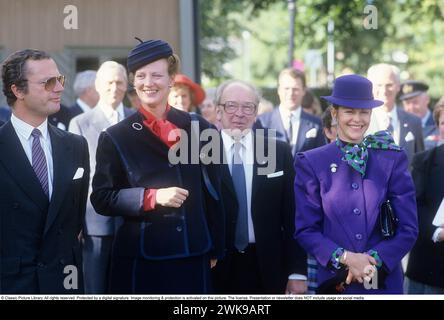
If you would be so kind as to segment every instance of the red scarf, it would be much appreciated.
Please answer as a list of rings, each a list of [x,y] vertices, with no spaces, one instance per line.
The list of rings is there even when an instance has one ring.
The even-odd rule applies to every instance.
[[[169,121],[165,119],[157,119],[153,114],[142,107],[141,106],[138,110],[143,116],[146,120],[143,121],[144,126],[152,132],[158,137],[169,147],[170,147],[177,143],[180,139],[180,131],[175,131],[172,135],[173,140],[168,140],[168,136],[172,130],[178,129],[178,127]],[[170,110],[171,108],[168,104],[164,115],[166,119],[166,115]]]

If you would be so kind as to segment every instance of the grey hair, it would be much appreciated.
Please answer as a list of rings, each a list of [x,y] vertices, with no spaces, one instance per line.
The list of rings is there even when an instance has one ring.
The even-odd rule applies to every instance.
[[[367,76],[368,77],[370,81],[371,79],[373,74],[376,74],[380,72],[381,70],[386,69],[390,69],[390,70],[393,74],[395,77],[395,78],[399,85],[400,83],[400,70],[397,66],[390,64],[384,63],[380,63],[378,64],[373,65],[368,69]]]
[[[93,70],[87,70],[80,72],[76,75],[73,86],[73,89],[76,95],[76,96],[80,96],[90,87],[94,87],[97,72]]]
[[[238,84],[247,88],[250,89],[253,94],[255,98],[255,104],[258,105],[262,96],[262,95],[258,88],[251,84],[247,82],[240,80],[229,80],[224,82],[217,87],[215,95],[214,102],[216,106],[220,105],[222,96],[224,92],[227,87],[234,84]]]
[[[123,65],[118,63],[114,61],[106,61],[102,63],[97,72],[96,79],[98,79],[101,77],[105,70],[110,69],[116,69],[121,71],[124,76],[125,80],[128,81],[128,77],[126,69]]]

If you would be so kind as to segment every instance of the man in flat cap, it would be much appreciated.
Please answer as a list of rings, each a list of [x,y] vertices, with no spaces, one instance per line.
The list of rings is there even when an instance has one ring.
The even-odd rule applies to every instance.
[[[401,100],[405,110],[406,111],[415,115],[421,119],[421,121],[423,132],[425,148],[430,149],[436,145],[435,137],[437,137],[437,129],[433,120],[432,113],[429,108],[430,98],[427,93],[428,85],[420,81],[412,80],[408,80],[401,84],[401,87],[399,99]]]

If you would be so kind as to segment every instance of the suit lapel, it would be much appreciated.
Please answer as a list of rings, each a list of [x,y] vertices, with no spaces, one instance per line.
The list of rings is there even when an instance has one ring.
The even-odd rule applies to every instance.
[[[295,154],[295,152],[302,149],[305,142],[305,137],[307,132],[310,128],[310,123],[306,117],[303,111],[301,111],[300,124],[298,132],[297,140],[295,146],[293,146],[292,150],[292,154]]]
[[[20,141],[10,121],[8,123],[4,125],[0,132],[0,160],[10,174],[11,178],[15,180],[24,193],[38,206],[42,212],[46,212],[48,205],[48,199],[44,192],[32,167],[23,149]]]
[[[91,118],[90,116],[92,126],[94,130],[102,131],[105,128],[109,127],[111,124],[100,107],[99,107],[92,109]]]
[[[258,163],[258,160],[256,156],[256,134],[253,134],[253,152],[254,152],[253,156],[254,160],[253,169],[252,190],[251,195],[251,204],[255,203],[255,197],[262,185],[265,183],[266,175],[259,175],[258,173],[260,168],[266,168],[268,164],[269,163],[263,162],[265,163]],[[264,154],[268,154],[268,143],[267,139],[264,139]]]
[[[59,211],[61,205],[64,199],[77,168],[74,162],[75,157],[72,144],[65,139],[66,133],[57,130],[50,125],[48,127],[51,140],[53,163],[53,191],[49,207],[44,233],[46,233],[55,219]]]
[[[400,129],[399,144],[401,147],[405,147],[406,143],[405,139],[410,129],[407,122],[403,112],[397,107],[396,106],[398,115]]]
[[[287,138],[286,133],[279,110],[279,106],[273,110],[271,117],[271,121],[269,128],[275,129],[276,131],[277,139],[287,142]]]

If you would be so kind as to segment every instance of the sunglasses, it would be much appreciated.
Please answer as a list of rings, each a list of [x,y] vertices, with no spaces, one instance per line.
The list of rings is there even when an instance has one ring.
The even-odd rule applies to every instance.
[[[65,82],[65,76],[61,75],[53,77],[47,79],[47,80],[41,82],[37,82],[40,84],[44,84],[44,87],[46,91],[52,91],[55,87],[58,81],[60,83],[62,87],[64,86]],[[26,81],[28,81],[27,79]]]

